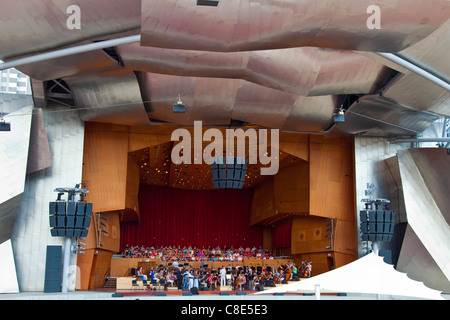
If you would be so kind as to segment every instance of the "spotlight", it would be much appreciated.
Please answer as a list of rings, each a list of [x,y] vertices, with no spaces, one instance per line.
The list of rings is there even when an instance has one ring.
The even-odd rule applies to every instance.
[[[186,107],[181,100],[180,95],[179,98],[176,104],[173,105],[173,112],[176,113],[185,113],[185,109]]]
[[[339,114],[334,114],[333,117],[334,122],[345,122],[345,118],[343,109],[340,109],[338,113]]]

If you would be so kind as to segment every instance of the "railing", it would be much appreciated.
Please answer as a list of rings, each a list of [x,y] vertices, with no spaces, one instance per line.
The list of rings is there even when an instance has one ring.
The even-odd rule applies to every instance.
[[[104,272],[103,279],[103,286],[105,285],[109,278],[110,274],[110,269],[109,267],[105,273]]]

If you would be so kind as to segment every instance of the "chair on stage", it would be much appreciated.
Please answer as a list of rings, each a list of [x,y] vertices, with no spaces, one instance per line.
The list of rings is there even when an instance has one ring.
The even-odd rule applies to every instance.
[[[164,287],[164,290],[166,286],[166,282],[165,279],[161,279],[159,282],[159,290],[162,291]]]
[[[132,290],[136,289],[134,288],[139,288],[139,285],[137,280],[135,279],[133,279],[132,282]]]
[[[160,290],[161,292],[161,285],[160,281],[155,280],[157,279],[152,279],[151,282],[151,284],[154,290]]]

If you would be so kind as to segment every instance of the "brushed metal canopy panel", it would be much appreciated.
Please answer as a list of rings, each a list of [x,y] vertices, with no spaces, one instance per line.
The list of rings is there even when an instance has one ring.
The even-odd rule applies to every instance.
[[[354,1],[350,0],[334,1],[329,0],[313,1],[282,0],[278,1],[264,0],[259,1],[241,0],[233,0],[221,1],[217,7],[196,6],[192,1],[184,1],[168,0],[164,1],[142,0],[141,45],[146,46],[195,50],[228,52],[273,49],[308,46],[379,52],[398,52],[426,37],[446,21],[450,15],[450,7],[447,0],[405,0],[393,2],[375,2],[371,0]],[[367,28],[367,21],[370,16],[367,12],[368,7],[375,4],[380,7],[382,14],[382,24],[384,28],[374,30]]]
[[[143,47],[136,43],[127,45],[118,46],[116,50],[125,66],[130,69],[138,71],[182,76],[199,77],[230,78],[242,79],[275,89],[300,95],[363,94],[371,94],[384,81],[389,73],[388,69],[384,65],[353,51],[333,50],[312,47],[259,51],[226,53],[218,52],[207,52],[187,50],[164,49],[151,47]]]
[[[150,119],[187,126],[192,126],[195,120],[202,121],[204,126],[229,126],[232,120],[240,121],[263,127],[287,130],[306,130],[323,131],[330,123],[335,105],[335,99],[331,96],[305,97],[270,88],[239,79],[230,79],[176,76],[148,73],[139,73],[139,77],[144,101],[148,102],[148,115]],[[174,113],[172,106],[178,101],[178,93],[186,108],[186,113]]]
[[[396,80],[388,87],[383,92],[383,96],[389,99],[395,100],[399,104],[404,105],[419,111],[428,111],[438,114],[450,116],[450,92],[413,73],[409,73],[400,77]]]
[[[404,236],[398,261],[397,266],[397,270],[406,273],[408,277],[414,280],[423,282],[427,286],[445,292],[450,291],[450,283],[431,255],[426,249],[418,236],[411,227],[408,225]]]
[[[53,0],[39,1],[17,0],[4,0],[2,4],[2,9],[0,13],[0,59],[5,60],[11,58],[62,47],[89,40],[100,39],[104,40],[113,35],[132,31],[137,34],[140,28],[141,10],[141,0],[98,0],[94,1],[84,0]],[[69,5],[77,5],[80,9],[81,24],[79,29],[70,30],[67,26],[67,21],[71,14],[66,12]]]
[[[214,78],[198,78],[146,73],[140,73],[138,75],[144,100],[147,106],[149,119],[187,126],[193,126],[195,120],[202,121],[204,126],[216,126],[229,125],[235,100],[236,93],[238,89],[239,80]],[[186,113],[173,113],[173,105],[177,103],[179,96],[186,107]]]
[[[117,66],[118,62],[113,59],[101,50],[87,52],[75,55],[71,55],[59,58],[47,60],[42,62],[28,64],[15,68],[36,80],[45,81],[67,77],[82,73],[105,69],[109,69]]]
[[[10,239],[11,239],[12,234],[21,203],[23,197],[23,193],[18,194],[18,195],[11,198],[4,202],[0,203],[0,243],[2,243]],[[3,256],[2,261],[3,263]]]
[[[446,212],[440,211],[448,206],[440,207],[437,202],[441,202],[448,198],[448,193],[443,193],[431,194],[432,190],[440,187],[448,189],[449,167],[448,155],[445,149],[415,149],[403,151],[397,154],[399,167],[402,180],[402,187],[408,219],[408,223],[436,264],[442,272],[447,281],[447,289],[449,288],[450,282],[450,227],[445,218]],[[426,271],[424,277],[430,277]],[[442,196],[446,197],[443,199],[437,199]]]
[[[450,48],[450,18],[444,24],[430,35],[412,46],[400,52],[401,55],[418,62],[423,66],[430,70],[450,79],[449,46]]]
[[[331,126],[333,114],[336,110],[337,102],[336,96],[326,95],[328,96],[312,97],[306,97],[298,96],[298,97],[285,122],[281,128],[284,131],[303,132],[301,131],[310,132],[324,132]]]
[[[45,169],[51,167],[53,163],[46,129],[42,109],[40,108],[34,108],[32,117],[30,138],[28,155],[27,164],[27,174]]]
[[[362,97],[352,105],[345,113],[345,122],[337,124],[329,131],[334,134],[358,134],[380,136],[412,136],[421,133],[435,121],[440,118],[438,115],[422,112],[403,106],[392,100],[378,95],[366,96]]]
[[[95,121],[137,126],[141,125],[146,126],[150,125],[141,96],[138,82],[134,73],[122,68],[114,69],[68,77],[64,79],[71,89],[81,119],[85,121]]]
[[[381,92],[386,99],[377,100],[375,108],[370,102],[347,113],[346,123],[335,126],[332,132],[346,134],[362,132],[367,135],[415,134],[432,120],[428,112],[450,115],[449,93],[417,75],[372,53],[378,51],[393,52],[398,51],[445,75],[450,74],[446,61],[449,45],[450,3],[443,0],[400,0],[394,3],[363,1],[297,1],[291,0],[269,1],[229,0],[220,2],[217,7],[196,6],[195,1],[120,0],[31,2],[21,0],[4,2],[0,16],[0,58],[8,60],[21,56],[116,37],[121,34],[141,34],[141,44],[122,45],[114,48],[125,68],[117,67],[117,61],[101,50],[93,51],[23,66],[19,69],[33,77],[32,82],[62,79],[70,86],[82,119],[134,125],[150,125],[148,118],[190,127],[196,119],[209,126],[227,126],[234,120],[287,131],[322,132],[330,127],[337,100],[344,95],[371,95]],[[66,10],[69,5],[78,5],[83,13],[81,30],[67,30],[66,22],[69,15]],[[367,27],[369,5],[378,5],[381,10],[381,30],[372,30]],[[174,114],[171,109],[180,94],[188,107],[185,114]],[[396,107],[398,115],[407,112],[410,123],[403,127],[403,120],[392,117]],[[39,89],[34,96],[41,106],[47,106]],[[404,74],[387,85],[394,69]],[[387,114],[371,114],[374,109]]]
[[[443,115],[450,116],[450,92],[445,90],[420,76],[407,70],[401,70],[404,75],[394,82],[394,83],[384,90],[383,95],[396,101],[401,104],[406,105],[417,110],[424,110]],[[450,82],[450,64],[448,60],[450,44],[450,18],[446,23],[428,37],[416,44],[399,53],[401,57],[405,57],[406,59],[438,76],[440,78]]]

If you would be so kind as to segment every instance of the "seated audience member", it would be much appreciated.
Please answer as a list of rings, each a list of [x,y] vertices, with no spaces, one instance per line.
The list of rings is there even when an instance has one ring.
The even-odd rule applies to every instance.
[[[141,278],[143,280],[147,280],[147,276],[143,273],[143,269],[141,266],[139,269],[138,267],[137,274],[137,278]]]

